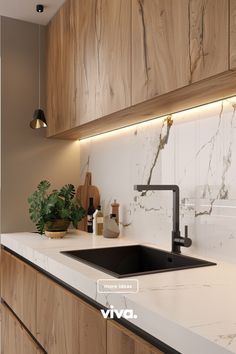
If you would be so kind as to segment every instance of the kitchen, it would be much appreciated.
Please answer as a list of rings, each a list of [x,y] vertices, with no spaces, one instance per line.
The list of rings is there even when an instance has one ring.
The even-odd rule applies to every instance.
[[[2,330],[1,353],[14,353],[148,354],[159,353],[236,353],[235,299],[236,287],[234,283],[236,238],[235,211],[236,91],[236,0],[99,0],[48,1],[45,5],[26,0],[20,6],[13,0],[0,4],[1,24],[1,185],[1,266]],[[42,235],[36,233],[36,221],[30,218],[28,201],[41,181],[49,181],[48,194],[69,184],[76,186],[72,197],[77,196],[87,214],[74,230],[72,223],[63,239],[52,239],[43,221]],[[91,190],[95,210],[100,203],[104,222],[103,236],[87,232],[89,201]],[[35,110],[44,110],[47,128],[31,129],[30,124],[45,122],[39,117],[32,117]],[[115,215],[116,221],[110,219],[110,213]],[[159,269],[163,257],[165,265]],[[43,6],[38,13],[36,5]],[[115,203],[118,211],[113,214]]]

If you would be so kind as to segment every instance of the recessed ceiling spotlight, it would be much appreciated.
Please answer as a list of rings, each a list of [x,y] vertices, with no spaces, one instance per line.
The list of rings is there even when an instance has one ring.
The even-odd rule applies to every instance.
[[[44,10],[44,5],[38,4],[36,6],[36,11],[40,13],[42,13]]]

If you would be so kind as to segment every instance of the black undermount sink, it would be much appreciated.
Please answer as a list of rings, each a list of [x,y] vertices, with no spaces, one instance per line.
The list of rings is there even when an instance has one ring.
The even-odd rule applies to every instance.
[[[130,277],[155,273],[179,270],[184,269],[216,265],[216,263],[214,263],[191,257],[173,253],[150,247],[141,245],[133,245],[129,246],[122,246],[105,248],[89,249],[82,250],[62,251],[62,253],[77,260],[118,278]]]

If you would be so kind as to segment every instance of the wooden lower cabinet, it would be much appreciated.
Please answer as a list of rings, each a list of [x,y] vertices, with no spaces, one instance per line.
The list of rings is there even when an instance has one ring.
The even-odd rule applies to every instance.
[[[37,282],[37,339],[49,354],[106,354],[106,322],[99,311],[84,302],[70,292],[46,277],[38,273]]]
[[[43,354],[44,352],[27,332],[20,323],[17,319],[12,313],[5,305],[1,304],[2,327],[1,346],[1,354]]]
[[[1,296],[3,301],[2,308],[2,328],[1,333],[2,337],[1,354],[40,354],[44,352],[38,345],[42,347],[47,354],[165,354],[158,349],[113,320],[105,320],[100,311],[95,308],[42,273],[5,250],[1,249]],[[17,316],[34,337],[35,342],[18,320]]]
[[[113,321],[107,320],[107,354],[164,354],[164,353],[127,329],[117,323]]]
[[[36,332],[36,283],[37,271],[22,261],[5,250],[1,250],[1,296],[3,299],[34,336],[35,336]]]

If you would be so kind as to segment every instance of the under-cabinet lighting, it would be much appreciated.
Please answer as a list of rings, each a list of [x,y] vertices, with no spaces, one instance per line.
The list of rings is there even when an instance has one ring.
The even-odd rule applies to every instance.
[[[116,136],[120,134],[124,134],[128,133],[132,131],[135,132],[135,130],[139,128],[158,124],[162,124],[163,119],[169,116],[171,116],[174,122],[176,121],[180,122],[181,120],[186,121],[186,117],[190,121],[196,119],[196,114],[199,114],[198,119],[203,119],[211,114],[216,108],[221,101],[222,103],[227,102],[232,104],[236,104],[236,96],[231,96],[226,98],[209,103],[198,106],[180,111],[170,114],[162,116],[154,117],[142,122],[132,124],[128,126],[119,128],[106,132],[97,134],[90,137],[82,138],[78,139],[81,143],[91,141],[104,139],[109,138]]]

